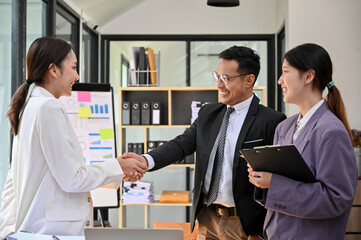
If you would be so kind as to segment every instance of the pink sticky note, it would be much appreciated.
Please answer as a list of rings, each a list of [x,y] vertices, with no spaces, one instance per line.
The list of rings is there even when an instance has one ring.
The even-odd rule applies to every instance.
[[[78,102],[91,102],[91,92],[85,91],[79,91],[77,92]]]

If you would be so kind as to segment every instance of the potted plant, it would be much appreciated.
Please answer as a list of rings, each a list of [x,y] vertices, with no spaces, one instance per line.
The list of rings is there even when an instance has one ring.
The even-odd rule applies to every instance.
[[[361,176],[361,131],[356,129],[351,129],[352,134],[353,138],[353,142],[354,152],[356,157],[356,161],[358,169],[358,175]]]

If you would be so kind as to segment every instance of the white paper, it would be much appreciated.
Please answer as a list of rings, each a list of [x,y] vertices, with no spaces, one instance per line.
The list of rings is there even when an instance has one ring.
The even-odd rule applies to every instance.
[[[160,124],[160,110],[153,110],[152,115],[153,120],[152,123],[155,124]]]
[[[34,233],[20,232],[18,232],[8,237],[8,240],[54,240],[54,239],[53,235],[46,235]],[[57,238],[61,240],[85,240],[85,237],[83,236],[60,236],[56,235]]]
[[[153,182],[141,182],[139,181],[135,183],[124,181],[123,187],[122,202],[126,204],[146,204],[154,202],[154,197]]]
[[[113,189],[102,188],[98,188],[91,191],[91,196],[93,201],[94,207],[109,206],[115,205],[114,204],[114,199],[117,199],[117,191]]]

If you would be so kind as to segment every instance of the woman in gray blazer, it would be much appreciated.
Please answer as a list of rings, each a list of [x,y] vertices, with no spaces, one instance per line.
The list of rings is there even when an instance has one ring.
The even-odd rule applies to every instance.
[[[282,239],[305,239],[310,240],[315,239],[344,239],[348,219],[351,209],[357,182],[357,171],[350,130],[346,117],[344,105],[339,91],[332,79],[332,63],[329,55],[324,48],[315,44],[303,44],[287,52],[284,58],[283,73],[278,82],[282,87],[284,98],[284,102],[298,105],[300,113],[288,118],[278,125],[274,139],[274,144],[285,145],[294,144],[315,176],[316,183],[304,183],[279,175],[266,172],[256,172],[249,166],[249,181],[259,188],[255,190],[255,199],[265,206],[268,210],[264,225],[264,238],[273,240]],[[322,93],[327,86],[328,92],[326,100],[322,98]]]

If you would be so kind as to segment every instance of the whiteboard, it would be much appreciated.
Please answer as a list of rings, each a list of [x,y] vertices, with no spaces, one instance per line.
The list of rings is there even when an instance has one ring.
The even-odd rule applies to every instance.
[[[80,143],[83,153],[85,163],[89,165],[107,161],[116,157],[116,140],[114,114],[113,94],[113,90],[110,84],[101,84],[77,83],[73,85],[71,97],[61,97],[59,98],[66,107],[69,118]],[[114,208],[119,207],[119,189],[110,189],[105,187],[101,187],[92,191],[91,192],[94,207],[103,208]]]

